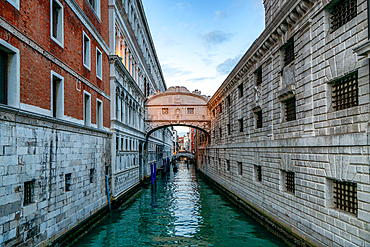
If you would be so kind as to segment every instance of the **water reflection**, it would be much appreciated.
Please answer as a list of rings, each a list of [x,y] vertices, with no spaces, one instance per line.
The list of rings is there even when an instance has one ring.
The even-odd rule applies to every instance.
[[[285,244],[267,231],[216,193],[203,181],[197,177],[192,166],[188,167],[184,164],[180,164],[178,172],[168,174],[157,180],[156,185],[144,191],[133,204],[127,208],[113,212],[110,217],[97,227],[75,246],[285,246]]]

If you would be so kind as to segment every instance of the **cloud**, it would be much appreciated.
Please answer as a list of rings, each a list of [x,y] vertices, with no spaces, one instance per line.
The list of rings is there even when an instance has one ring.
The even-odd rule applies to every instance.
[[[211,46],[220,44],[230,40],[233,35],[232,33],[228,33],[218,30],[214,30],[212,31],[208,31],[204,34],[200,35],[201,38],[206,46]]]
[[[217,77],[197,77],[199,78],[195,78],[187,79],[186,82],[195,83],[203,82],[209,80],[215,79]]]
[[[171,65],[167,64],[163,64],[162,67],[162,69],[166,76],[172,77],[173,76],[190,75],[192,73],[191,71],[183,70],[183,68],[177,67],[171,67]]]
[[[215,21],[222,19],[223,19],[229,16],[229,13],[224,11],[216,11],[215,14],[214,20],[217,20]]]
[[[238,62],[242,56],[244,54],[239,54],[233,58],[230,58],[228,59],[216,66],[216,71],[222,75],[229,74],[231,71],[235,66]]]
[[[190,5],[189,4],[180,2],[181,3],[178,3],[170,8],[172,9],[170,10],[177,10],[175,9],[179,10],[183,10],[187,8],[190,8]]]

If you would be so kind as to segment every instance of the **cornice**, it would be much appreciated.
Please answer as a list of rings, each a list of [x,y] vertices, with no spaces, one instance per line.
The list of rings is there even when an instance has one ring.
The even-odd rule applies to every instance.
[[[240,81],[240,79],[247,75],[247,72],[272,49],[277,45],[282,36],[289,30],[289,26],[293,27],[314,5],[319,0],[300,0],[296,1],[290,0],[285,3],[271,22],[264,30],[261,34],[253,43],[221,85],[209,101],[210,108],[213,108],[228,90],[233,87]]]

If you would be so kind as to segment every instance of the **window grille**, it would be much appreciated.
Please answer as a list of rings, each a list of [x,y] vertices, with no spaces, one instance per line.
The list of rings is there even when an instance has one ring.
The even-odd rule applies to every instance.
[[[262,68],[259,68],[256,74],[256,85],[258,86],[262,84]]]
[[[71,173],[67,174],[65,174],[65,191],[71,191],[71,181],[72,183],[71,178]]]
[[[93,168],[89,170],[91,171],[90,172],[89,177],[90,183],[93,183],[94,181],[95,169]]]
[[[29,181],[24,183],[24,206],[28,205],[32,203],[33,203],[34,191],[35,181]]]
[[[241,84],[238,86],[239,98],[243,97],[243,84]]]
[[[293,43],[292,41],[288,43],[285,48],[284,65],[285,66],[289,65],[289,64],[295,60],[294,47],[294,41]]]
[[[262,128],[263,124],[262,117],[262,110],[257,112],[256,111],[257,128]]]
[[[168,115],[168,108],[162,108],[162,114],[164,115]]]
[[[358,211],[357,196],[357,183],[345,182],[334,180],[334,203],[338,209],[357,215]]]
[[[351,20],[357,16],[357,0],[341,0],[333,7],[332,8],[330,12],[331,16],[331,31],[333,32]]]
[[[295,97],[293,97],[285,101],[285,115],[286,121],[289,121],[296,120],[296,101]]]
[[[242,163],[240,162],[238,162],[238,174],[241,175],[243,174],[242,165]]]
[[[239,123],[239,132],[243,132],[244,131],[243,126],[243,119],[239,119],[238,121]]]
[[[256,168],[256,175],[257,181],[261,182],[262,180],[262,173],[261,166],[257,166],[259,165],[255,166]]]
[[[333,106],[335,110],[339,110],[346,109],[351,107],[358,106],[358,73],[357,71],[353,73],[352,73],[341,78],[333,82],[332,94],[333,100]]]
[[[294,172],[286,172],[286,189],[288,192],[295,193],[295,185]]]
[[[187,108],[187,114],[194,114],[194,108]]]

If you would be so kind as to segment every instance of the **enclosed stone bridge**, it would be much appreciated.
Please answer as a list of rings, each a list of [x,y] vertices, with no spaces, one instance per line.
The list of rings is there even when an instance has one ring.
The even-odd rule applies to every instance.
[[[146,112],[147,136],[148,136],[153,132],[161,128],[172,126],[186,126],[198,129],[204,131],[209,135],[211,128],[211,118],[207,107],[208,97],[204,95],[201,95],[201,92],[197,90],[191,93],[187,88],[178,86],[176,87],[171,87],[165,92],[159,92],[149,97],[146,103]]]

